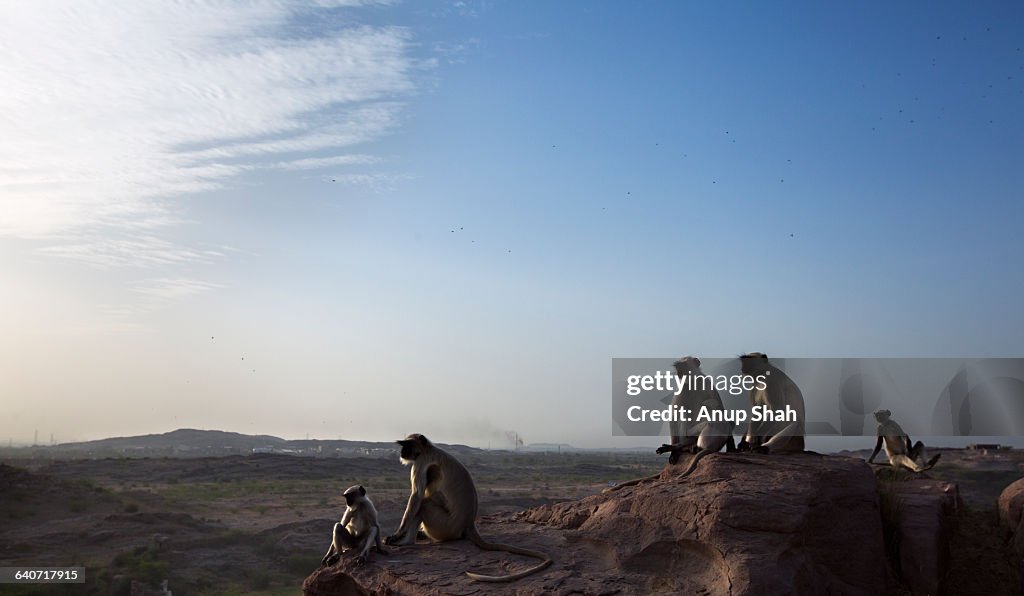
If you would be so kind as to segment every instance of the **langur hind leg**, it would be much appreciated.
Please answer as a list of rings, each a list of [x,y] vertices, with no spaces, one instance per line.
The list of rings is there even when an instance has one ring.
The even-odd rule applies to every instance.
[[[928,459],[928,453],[925,449],[925,443],[920,441],[913,443],[913,447],[910,451],[910,458],[920,466],[921,466],[922,470],[928,470],[932,469],[942,456],[942,454],[937,455],[931,459]]]
[[[778,433],[772,436],[763,446],[768,452],[779,451],[804,451],[803,436],[799,434],[801,425],[797,422],[793,422],[787,426]]]
[[[909,457],[919,465],[922,470],[927,470],[932,468],[941,457],[941,453],[936,455],[929,459],[926,450],[925,446],[921,441],[917,441],[909,452]]]
[[[430,499],[425,499],[421,505],[419,514],[425,532],[428,538],[438,542],[462,538],[466,527],[466,521],[454,512],[449,511]]]
[[[404,534],[398,535],[393,535],[386,538],[384,543],[395,546],[405,546],[415,544],[422,517],[422,512],[418,513],[409,520],[407,525],[408,529]],[[420,508],[422,511],[422,504]]]
[[[890,462],[895,469],[899,469],[901,467],[908,469],[916,473],[925,470],[918,463],[907,456],[902,454],[894,454],[891,458]]]
[[[916,461],[924,459],[927,457],[924,450],[925,449],[924,445],[921,441],[917,441],[912,447],[907,455],[912,459]]]
[[[763,423],[759,423],[750,427],[737,447],[737,451],[742,452],[755,452],[759,451],[766,439],[762,434],[764,428]]]
[[[332,544],[327,553],[322,560],[322,566],[329,566],[335,563],[340,559],[343,548],[352,548],[358,545],[358,539],[350,533],[347,528],[341,525],[341,523],[335,523],[332,539]]]

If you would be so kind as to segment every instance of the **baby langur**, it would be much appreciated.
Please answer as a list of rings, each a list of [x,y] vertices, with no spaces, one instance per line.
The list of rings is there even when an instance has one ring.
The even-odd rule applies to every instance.
[[[749,397],[751,407],[766,407],[773,411],[792,408],[796,415],[796,420],[788,422],[769,421],[749,422],[747,431],[738,448],[741,451],[752,451],[760,453],[779,452],[802,452],[805,446],[804,437],[805,406],[802,394],[796,383],[784,372],[770,363],[765,353],[754,352],[740,356],[742,374],[762,380],[764,389],[759,389],[757,383],[750,391]]]
[[[873,412],[878,424],[877,433],[878,437],[873,451],[867,462],[871,464],[882,448],[883,444],[891,466],[895,469],[906,468],[914,472],[921,472],[932,468],[940,458],[942,454],[937,454],[929,460],[922,442],[918,441],[911,446],[911,440],[899,424],[890,418],[892,412],[883,409]]]
[[[670,453],[669,463],[673,465],[677,463],[682,453],[698,454],[690,463],[690,467],[684,475],[692,472],[700,458],[725,446],[729,452],[735,451],[735,444],[732,434],[732,423],[713,423],[701,421],[689,427],[682,421],[670,421],[669,426],[671,443],[664,444],[656,450],[657,454]],[[672,406],[696,413],[703,406],[712,411],[723,410],[723,405],[720,395],[714,387],[713,378],[705,376],[700,367],[701,363],[697,357],[685,356],[672,364],[679,379],[687,379],[686,383],[672,399]],[[605,489],[605,493],[616,491],[628,486],[632,486],[658,479],[661,473],[650,476],[627,481]],[[707,453],[699,454],[707,450],[712,450]]]
[[[331,566],[340,559],[342,550],[359,549],[356,561],[360,564],[364,562],[371,546],[375,545],[379,554],[384,555],[388,554],[382,544],[382,532],[378,522],[378,514],[372,502],[366,495],[365,489],[358,485],[349,488],[343,493],[347,506],[340,521],[334,525],[332,543],[322,560],[321,566]]]
[[[429,539],[437,542],[467,538],[482,550],[498,550],[543,559],[540,564],[518,573],[504,576],[491,576],[466,572],[470,579],[487,582],[504,582],[516,580],[546,568],[552,563],[552,559],[544,553],[510,545],[486,542],[480,536],[475,525],[478,506],[478,496],[470,473],[456,458],[433,444],[422,434],[412,434],[397,442],[401,447],[401,461],[411,467],[411,493],[399,527],[394,534],[385,540],[388,545],[414,545],[420,526]]]

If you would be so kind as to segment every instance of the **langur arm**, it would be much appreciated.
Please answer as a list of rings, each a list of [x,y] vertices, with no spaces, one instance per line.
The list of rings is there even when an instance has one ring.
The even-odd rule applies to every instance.
[[[669,423],[670,444],[676,444],[683,440],[685,433],[685,429],[682,421],[676,420],[670,420]],[[674,402],[669,401],[669,405]],[[673,396],[669,395],[666,399]]]
[[[761,445],[762,440],[756,437],[755,432],[756,429],[755,424],[752,420],[748,420],[747,429],[736,449],[739,451],[746,451],[751,450]]]
[[[379,555],[386,555],[390,553],[385,549],[382,541],[383,539],[383,533],[381,528],[379,524],[375,526],[376,528],[376,535],[375,542],[377,550]]]
[[[321,566],[328,566],[338,559],[333,556],[338,554],[338,548],[337,543],[338,533],[343,527],[339,528],[340,524],[336,523],[332,532],[332,541],[328,549],[321,562]]]
[[[339,532],[347,532],[346,528],[347,524],[351,517],[352,513],[351,508],[346,507],[340,522],[336,523],[332,532],[332,541],[327,552],[323,558],[321,564],[323,566],[329,565],[336,561],[341,547],[338,544]]]
[[[879,435],[875,444],[874,449],[871,455],[866,462],[871,465],[879,453],[883,445],[883,436]]]
[[[380,540],[377,526],[375,525],[370,527],[363,539],[363,545],[357,557],[357,563],[361,564],[361,563],[365,562],[367,554],[371,546]]]
[[[420,507],[422,503],[427,481],[427,469],[421,470],[414,465],[412,475],[412,491],[408,501],[407,506],[398,529],[395,533],[394,537],[401,537],[406,535],[409,531],[416,532],[419,528],[408,528],[414,522],[412,521],[418,519]]]

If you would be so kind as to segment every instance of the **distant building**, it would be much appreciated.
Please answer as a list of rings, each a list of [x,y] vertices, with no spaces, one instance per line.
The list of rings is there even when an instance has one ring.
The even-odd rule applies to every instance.
[[[999,444],[969,444],[966,448],[970,450],[981,451],[991,451],[1003,449],[1009,449],[1009,447],[1004,447]]]

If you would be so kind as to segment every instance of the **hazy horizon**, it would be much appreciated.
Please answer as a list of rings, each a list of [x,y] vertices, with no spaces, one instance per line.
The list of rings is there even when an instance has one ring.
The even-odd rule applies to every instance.
[[[116,439],[168,434],[177,431],[201,431],[235,433],[239,432],[228,429],[206,428],[177,428],[159,432],[137,434],[127,433],[122,435],[64,440],[53,437],[52,444],[48,437],[42,437],[36,442],[31,441],[21,442],[8,438],[5,446],[17,448],[48,447],[60,447],[64,445],[108,439]],[[915,436],[914,440],[922,440],[931,447],[963,448],[972,443],[994,443],[1015,448],[1024,447],[1024,438],[1003,436]],[[829,453],[844,451],[871,450],[874,445],[874,437],[836,437],[810,436],[806,439],[808,450]],[[612,437],[618,445],[579,446],[571,443],[538,441],[524,443],[524,447],[559,444],[581,449],[613,449],[647,451],[655,444],[660,444],[661,440],[649,437]],[[443,444],[463,444],[482,449],[514,451],[512,441],[505,437],[495,436],[491,441],[463,443],[459,441],[448,440],[443,436],[435,436],[431,439]],[[254,436],[272,436],[289,441],[310,440],[341,440],[392,443],[395,438],[363,438],[312,436],[279,436],[268,433],[239,433]]]
[[[1020,357],[1024,259],[1019,248],[1024,180],[1024,61],[1021,4],[892,3],[747,5],[526,2],[221,1],[163,4],[52,1],[0,5],[0,73],[6,84],[0,99],[0,440],[85,440],[200,427],[288,437],[390,441],[411,432],[477,446],[517,431],[527,443],[568,443],[581,447],[656,445],[661,440],[611,437],[611,358],[732,355],[753,350],[784,357]]]

